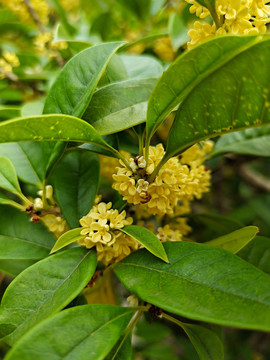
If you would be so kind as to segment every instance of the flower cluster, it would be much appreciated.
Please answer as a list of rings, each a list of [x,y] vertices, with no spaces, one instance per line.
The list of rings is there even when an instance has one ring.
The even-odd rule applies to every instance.
[[[123,199],[134,205],[140,204],[145,207],[150,214],[162,216],[166,214],[171,216],[180,201],[191,200],[195,198],[200,198],[204,192],[208,191],[208,187],[210,184],[210,174],[207,168],[202,165],[205,154],[211,150],[212,142],[208,142],[202,149],[197,145],[192,147],[179,158],[175,157],[170,158],[159,171],[153,182],[149,183],[148,179],[165,154],[165,152],[162,144],[149,148],[149,158],[147,167],[143,156],[134,159],[130,159],[130,170],[120,161],[121,167],[117,167],[117,173],[113,175],[114,182],[112,187],[116,190],[123,196]]]
[[[29,0],[29,8],[25,1],[19,0],[0,0],[0,2],[3,6],[7,7],[10,11],[17,15],[23,23],[32,24],[32,26],[35,22],[34,18],[33,13],[35,13],[40,22],[44,25],[48,24],[49,18],[49,8],[48,3],[44,0]]]
[[[8,52],[4,51],[2,55],[2,58],[0,58],[0,80],[5,78],[8,74],[12,73],[13,69],[13,67],[18,67],[20,64],[18,57],[13,53]]]
[[[234,34],[249,34],[266,33],[266,24],[270,22],[270,5],[267,5],[268,1],[264,0],[217,0],[215,4],[215,10],[220,23],[218,27],[216,23],[212,25],[205,23],[195,22],[194,29],[190,30],[189,34],[191,41],[187,44],[190,49],[207,39],[209,39],[217,35]],[[198,17],[203,18],[209,15],[209,11],[194,0],[186,0],[189,4],[193,4],[190,8],[190,13],[195,13]]]
[[[107,203],[101,202],[93,206],[89,213],[80,220],[81,227],[83,227],[81,233],[84,237],[78,241],[79,244],[89,248],[96,247],[98,261],[103,262],[106,266],[110,264],[121,260],[133,251],[138,249],[139,245],[136,240],[133,239],[118,230],[122,228],[126,225],[132,224],[133,220],[132,218],[126,218],[126,211],[119,213],[118,210],[111,209],[112,203]]]

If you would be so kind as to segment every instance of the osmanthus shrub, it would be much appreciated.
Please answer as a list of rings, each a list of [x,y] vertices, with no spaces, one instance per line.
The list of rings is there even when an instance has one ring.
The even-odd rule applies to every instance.
[[[256,236],[259,229],[255,226],[241,227],[215,239],[200,238],[197,243],[188,238],[191,230],[188,220],[192,215],[192,202],[211,190],[211,171],[205,160],[227,152],[265,156],[259,144],[262,139],[269,140],[270,111],[270,35],[264,34],[270,11],[266,1],[190,1],[192,12],[203,18],[211,13],[214,24],[195,22],[187,50],[162,72],[162,67],[155,59],[125,55],[125,43],[120,41],[101,43],[79,52],[68,61],[56,78],[45,99],[43,115],[24,116],[0,122],[0,270],[14,277],[3,296],[0,313],[0,332],[3,342],[12,347],[4,358],[8,360],[53,359],[132,359],[132,333],[147,312],[152,320],[157,316],[181,327],[195,348],[200,359],[224,360],[223,338],[219,328],[226,326],[254,330],[270,331],[270,280],[267,271],[245,255],[246,246],[254,238],[253,247],[256,254],[263,245],[269,250],[269,239]],[[166,142],[156,135],[168,117],[174,118]],[[210,139],[224,134],[215,144]],[[112,284],[112,271],[117,277]],[[2,76],[11,71],[5,68]],[[236,254],[243,248],[241,257]]]

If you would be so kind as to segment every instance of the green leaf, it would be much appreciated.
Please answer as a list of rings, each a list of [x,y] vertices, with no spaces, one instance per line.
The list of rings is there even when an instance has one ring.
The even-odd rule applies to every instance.
[[[215,246],[226,250],[231,252],[235,254],[248,244],[256,235],[259,231],[258,227],[254,226],[249,226],[235,231],[229,234],[225,235],[213,240],[207,242],[204,244]]]
[[[127,225],[129,226],[125,226],[119,230],[130,236],[136,240],[155,256],[159,258],[168,263],[169,261],[167,255],[161,242],[153,233],[144,227],[140,226],[132,225]]]
[[[129,79],[148,79],[152,78],[152,79],[156,78],[157,79],[161,76],[163,72],[163,68],[159,61],[154,57],[145,54],[139,55],[134,55],[124,54],[119,56],[120,57],[126,69]]]
[[[206,328],[202,326],[191,324],[187,324],[181,323],[181,326],[189,338],[191,342],[196,350],[199,356],[200,360],[224,360],[224,352],[223,345],[220,339],[217,334]]]
[[[9,119],[13,118],[18,117],[21,115],[21,109],[19,107],[11,106],[6,106],[0,105],[0,121]]]
[[[183,13],[179,15],[175,13],[174,13],[170,16],[168,25],[169,29],[169,32],[173,47],[176,50],[185,44],[186,44],[189,39],[188,32],[187,22],[185,18]]]
[[[12,163],[9,159],[4,157],[0,157],[0,188],[11,192],[15,194],[20,194],[21,192],[20,186],[17,177],[16,171]]]
[[[57,166],[52,174],[51,181],[53,185],[57,201],[70,228],[75,228],[79,226],[79,220],[91,210],[99,185],[99,160],[97,155],[86,151],[74,150],[66,153]]]
[[[64,311],[38,325],[19,341],[10,352],[7,356],[5,360],[29,360],[35,358],[36,360],[61,359],[70,359],[87,360],[92,359],[99,360],[103,360],[112,348],[129,322],[135,311],[133,309],[109,305],[82,305]]]
[[[128,290],[142,299],[167,311],[192,319],[228,326],[270,331],[270,280],[268,275],[229,252],[222,249],[201,244],[185,242],[164,243],[170,264],[166,264],[154,257],[145,250],[139,250],[115,265],[114,270],[119,279]]]
[[[48,255],[55,242],[55,236],[41,223],[31,223],[28,215],[11,207],[5,206],[6,207],[1,206],[0,209],[1,216],[0,229],[0,269],[3,271],[15,276],[28,266],[36,261],[45,257]]]
[[[8,287],[3,297],[0,312],[0,334],[4,337],[4,341],[10,345],[14,344],[18,339],[32,327],[42,320],[64,308],[71,300],[75,298],[86,285],[94,273],[96,266],[96,256],[94,252],[90,252],[85,249],[80,247],[71,249],[51,256],[35,264],[28,268],[15,278],[15,279]]]
[[[109,146],[90,124],[76,117],[65,115],[41,115],[43,116],[38,116],[14,119],[0,123],[0,142],[35,141],[68,141],[92,143],[114,153],[114,149]]]
[[[95,92],[87,109],[82,118],[87,121],[102,135],[106,135],[118,132],[136,125],[145,121],[146,117],[147,102],[151,92],[156,82],[156,79],[133,79],[111,84],[101,88]]]
[[[206,213],[192,213],[190,214],[186,214],[185,216],[193,220],[194,219],[196,223],[202,224],[206,226],[207,228],[207,236],[220,236],[225,235],[229,232],[235,231],[236,230],[244,226],[242,223],[234,219],[234,218],[216,214]]]
[[[244,103],[248,104],[251,98],[251,109],[255,109],[256,104],[262,104],[263,98],[262,94],[258,89],[258,84],[250,76],[247,81],[235,85],[235,82],[247,75],[251,69],[249,59],[250,52],[254,58],[256,72],[263,74],[267,71],[258,65],[258,56],[266,67],[268,55],[266,51],[268,36],[263,37],[264,41],[259,42],[262,37],[252,36],[227,36],[219,37],[202,44],[178,57],[174,63],[170,65],[158,82],[149,99],[147,119],[147,136],[148,142],[157,128],[170,112],[180,104],[185,98],[193,96],[194,98],[192,105],[193,110],[189,109],[190,118],[186,121],[181,119],[181,123],[185,126],[184,132],[180,131],[181,136],[180,140],[188,146],[188,142],[192,139],[198,141],[203,132],[203,137],[211,137],[210,132],[205,123],[205,117],[208,112],[214,117],[213,128],[219,136],[220,124],[226,129],[231,118],[227,113],[233,113],[235,96],[240,84],[247,86],[250,93],[246,94],[246,91],[241,94],[245,97]],[[261,83],[262,88],[268,88],[267,75]],[[203,129],[197,134],[197,124],[203,124]],[[216,111],[217,103],[222,99],[220,106]],[[220,116],[226,118],[223,126]],[[224,104],[224,92],[226,88],[226,95]],[[256,116],[252,119],[252,123],[256,120]],[[234,72],[229,72],[231,67]],[[237,127],[242,125],[237,122]],[[199,90],[200,95],[192,95],[198,93]],[[221,99],[219,92],[222,91]],[[245,109],[243,116],[247,113]],[[208,131],[207,135],[203,130]],[[257,94],[254,99],[254,93]],[[238,120],[236,117],[233,121]],[[247,117],[244,122],[248,121]]]
[[[61,143],[49,142],[36,143],[27,142],[23,143],[12,143],[0,144],[0,155],[9,158],[12,162],[16,170],[18,176],[20,180],[37,186],[37,187],[42,188],[42,184],[46,177],[48,172],[55,161],[54,154],[57,158],[63,151],[66,144]]]
[[[238,253],[238,256],[257,267],[268,274],[270,274],[270,238],[263,237],[261,236],[257,236],[244,248]]]
[[[270,157],[270,126],[263,126],[263,127],[244,130],[224,135],[217,142],[212,153],[209,155],[212,157],[222,154],[230,152],[244,155],[248,155],[266,157]]]
[[[80,234],[82,229],[81,226],[80,228],[76,228],[66,232],[59,237],[56,242],[54,246],[51,251],[51,253],[53,253],[74,242],[84,237]]]
[[[270,54],[270,37],[266,35],[261,37],[247,36],[239,37],[231,36],[221,37],[208,42],[186,53],[197,57],[195,69],[193,60],[189,66],[193,67],[192,74],[187,76],[182,75],[175,83],[165,83],[163,87],[169,86],[177,96],[173,99],[184,99],[178,110],[169,134],[167,145],[166,158],[179,154],[188,147],[201,140],[230,132],[252,127],[269,124],[270,120],[269,92],[270,76],[268,61]],[[177,65],[183,65],[181,72],[185,75],[186,66],[184,62],[189,58],[183,56]],[[179,84],[187,84],[182,93],[179,97]],[[188,82],[194,75],[197,79]],[[173,76],[178,77],[176,68]],[[169,96],[173,98],[172,91]]]
[[[44,107],[44,114],[55,113],[61,113],[81,117],[85,111],[89,103],[100,78],[112,56],[125,42],[113,42],[111,43],[103,43],[84,50],[76,55],[66,64],[50,90],[47,96]]]
[[[125,333],[117,342],[114,347],[110,352],[108,356],[104,359],[107,360],[133,360],[133,355],[132,348],[131,337],[129,334],[126,338]]]

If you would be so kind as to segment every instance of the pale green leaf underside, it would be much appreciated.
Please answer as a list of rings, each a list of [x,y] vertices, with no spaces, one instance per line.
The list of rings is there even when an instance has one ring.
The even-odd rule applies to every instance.
[[[229,234],[225,235],[213,240],[209,241],[204,244],[209,245],[210,245],[222,248],[233,253],[237,253],[239,251],[251,241],[256,235],[259,231],[258,227],[254,226],[249,226],[235,231]]]
[[[12,163],[8,158],[4,157],[0,157],[0,188],[11,192],[16,194],[17,193],[21,193],[21,191],[16,172],[13,164]]]
[[[268,35],[259,37],[248,36],[244,37],[221,37],[202,45],[202,50],[208,50],[207,59],[213,59],[219,55],[220,61],[216,60],[216,64],[205,71],[202,79],[198,68],[206,61],[200,59],[192,71],[200,80],[185,97],[178,110],[168,138],[166,158],[182,152],[186,148],[201,140],[230,132],[263,125],[270,124],[270,101],[269,97],[270,85],[270,68],[268,60],[270,56],[270,37]],[[230,46],[228,51],[228,41]]]
[[[202,244],[183,242],[168,243],[163,244],[171,264],[166,264],[153,256],[145,250],[138,251],[116,264],[114,270],[119,279],[130,292],[138,295],[141,299],[170,312],[189,318],[227,326],[270,331],[270,281],[269,276],[231,253],[222,249]]]
[[[136,125],[145,121],[146,117],[147,102],[151,92],[156,82],[156,79],[134,79],[113,83],[101,88],[95,92],[87,109],[82,118],[87,121],[102,135],[106,135],[118,132]]]
[[[98,360],[103,360],[112,348],[119,338],[128,324],[135,311],[133,309],[109,305],[84,305],[66,310],[55,316],[43,322],[23,337],[8,354],[6,360],[27,360],[31,359],[42,360],[52,359],[57,360],[64,359],[68,360],[72,359],[85,360],[93,359]]]
[[[68,304],[72,299],[76,297],[85,286],[92,276],[96,267],[96,256],[94,252],[90,252],[82,248],[74,248],[46,258],[28,268],[15,278],[15,279],[8,287],[2,299],[0,314],[0,334],[8,344],[12,345],[26,332],[32,327],[50,315],[60,310]]]
[[[149,251],[154,255],[159,258],[166,262],[168,262],[168,258],[163,246],[160,240],[150,231],[144,227],[133,225],[129,225],[119,229],[119,230],[130,236],[136,240],[141,244]]]
[[[255,128],[234,132],[235,133],[226,134],[219,139],[216,144],[213,151],[210,155],[212,157],[222,154],[230,152],[239,154],[266,157],[270,157],[270,126],[262,126],[264,127]]]

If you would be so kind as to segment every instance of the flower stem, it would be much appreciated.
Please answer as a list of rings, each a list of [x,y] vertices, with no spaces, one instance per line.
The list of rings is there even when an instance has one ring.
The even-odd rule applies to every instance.
[[[165,313],[162,313],[162,317],[174,323],[180,327],[181,327],[182,329],[184,324],[180,321],[177,319],[176,319],[173,317]]]
[[[210,12],[213,19],[216,25],[217,29],[221,27],[222,25],[220,17],[217,14],[215,9],[215,5],[214,7],[210,0],[205,0],[205,3],[207,7]]]
[[[161,161],[158,164],[151,175],[148,180],[149,183],[153,182],[158,174],[158,173],[164,164],[169,160],[166,155],[167,154],[165,154]]]

